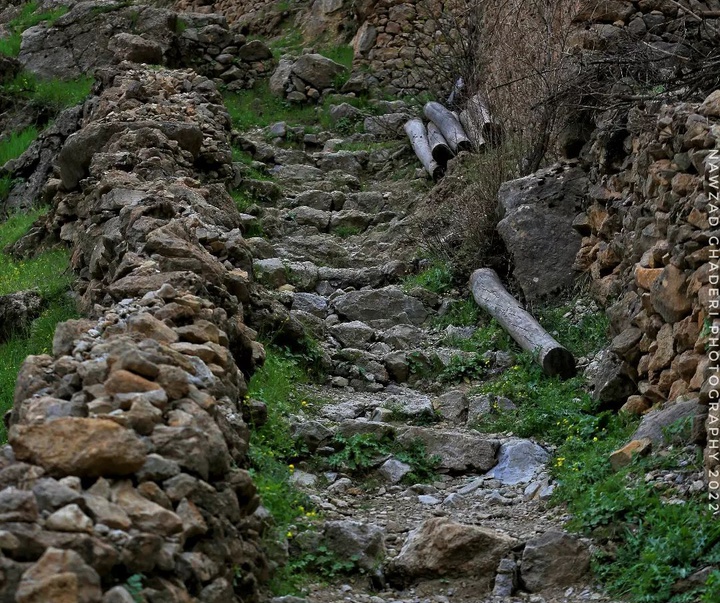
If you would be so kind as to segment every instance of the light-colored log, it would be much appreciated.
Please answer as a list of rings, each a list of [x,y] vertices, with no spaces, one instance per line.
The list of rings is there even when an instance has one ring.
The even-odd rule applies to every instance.
[[[430,148],[433,157],[437,163],[444,167],[446,166],[448,162],[454,155],[447,142],[438,127],[433,122],[429,122],[427,126],[428,138]]]
[[[436,181],[444,175],[444,168],[434,160],[428,139],[427,131],[421,119],[411,119],[405,124],[404,129],[411,143],[413,150],[428,174]]]
[[[474,300],[497,321],[524,350],[532,353],[547,375],[552,376],[557,375],[564,379],[572,377],[576,374],[575,360],[572,354],[547,333],[543,328],[517,301],[504,287],[493,269],[482,268],[472,274],[470,282]]]
[[[468,151],[472,150],[473,145],[467,136],[458,118],[449,110],[439,103],[433,101],[426,103],[424,109],[425,116],[437,126],[453,152]]]
[[[485,145],[493,148],[498,146],[502,143],[504,136],[504,131],[501,125],[494,120],[486,104],[481,96],[476,94],[470,98],[465,108],[460,115],[460,121],[469,137],[477,149],[481,149]]]

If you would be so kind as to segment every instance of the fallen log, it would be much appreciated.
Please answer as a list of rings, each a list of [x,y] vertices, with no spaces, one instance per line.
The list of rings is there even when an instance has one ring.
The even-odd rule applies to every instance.
[[[427,127],[429,146],[430,146],[432,155],[436,162],[445,167],[449,161],[454,155],[447,142],[439,129],[433,122],[429,122]]]
[[[537,362],[542,366],[544,372],[550,376],[560,376],[563,380],[576,375],[575,360],[573,355],[546,332],[542,327],[528,312],[523,309],[514,297],[507,292],[494,270],[485,268],[474,271],[470,280],[474,300],[501,325],[523,349],[534,354]]]
[[[504,128],[493,119],[487,106],[481,96],[476,94],[468,102],[465,108],[460,114],[459,119],[466,132],[470,139],[474,142],[477,149],[481,149],[486,144],[493,149],[502,143],[504,136]]]
[[[452,151],[456,153],[463,151],[471,151],[473,146],[470,140],[467,136],[460,122],[455,115],[441,104],[434,101],[426,103],[424,110],[425,117],[436,125],[448,143]]]
[[[436,181],[444,175],[444,167],[438,164],[434,158],[429,144],[427,132],[422,120],[418,119],[411,119],[405,124],[404,129],[410,140],[413,150],[428,174]]]

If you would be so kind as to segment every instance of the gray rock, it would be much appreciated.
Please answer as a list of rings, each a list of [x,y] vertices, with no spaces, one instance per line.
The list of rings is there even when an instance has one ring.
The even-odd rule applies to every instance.
[[[335,79],[346,71],[345,67],[319,54],[306,54],[297,59],[292,66],[292,72],[310,85],[318,90],[322,90],[333,86]]]
[[[287,283],[287,268],[283,261],[278,258],[268,258],[270,259],[256,260],[252,263],[256,279],[261,283],[270,288],[277,288]]]
[[[334,300],[334,306],[339,315],[350,320],[358,320],[377,327],[389,326],[399,323],[419,325],[426,320],[428,313],[420,301],[404,294],[398,287],[389,286],[381,289],[363,290],[348,293]]]
[[[137,63],[156,64],[162,64],[163,60],[163,51],[162,47],[159,43],[135,34],[127,33],[123,32],[115,35],[110,41],[108,47],[114,54],[117,61],[120,62],[125,60]]]
[[[293,299],[292,310],[300,310],[314,315],[320,318],[325,318],[327,311],[327,302],[323,297],[309,293],[295,293]]]
[[[409,390],[401,394],[389,396],[383,403],[383,407],[387,408],[400,417],[415,420],[429,420],[434,418],[434,410],[430,398],[424,395]]]
[[[531,300],[545,296],[560,288],[572,285],[577,273],[573,267],[576,255],[580,248],[581,236],[571,227],[575,216],[580,212],[588,184],[586,173],[578,168],[556,165],[526,177],[504,183],[498,194],[498,199],[504,215],[497,228],[507,247],[512,252],[514,263],[514,273],[526,297]]]
[[[437,498],[430,495],[418,495],[418,501],[422,504],[428,506],[433,506],[438,505],[442,502]]]
[[[630,439],[635,440],[646,438],[650,439],[655,445],[668,443],[664,432],[672,425],[684,420],[692,421],[694,417],[703,415],[703,407],[696,399],[683,402],[677,402],[660,409],[654,410],[644,415],[638,428]]]
[[[333,197],[332,193],[318,190],[311,190],[300,193],[293,201],[293,207],[305,206],[324,211],[331,211],[333,208]]]
[[[596,368],[593,397],[598,401],[606,405],[619,406],[625,403],[628,397],[637,392],[637,386],[630,376],[628,365],[612,352],[606,352],[602,357]]]
[[[52,511],[70,504],[76,504],[82,502],[82,495],[78,492],[62,484],[53,478],[40,478],[35,484],[32,489],[37,501],[38,506],[41,511]]]
[[[367,117],[364,121],[364,131],[381,139],[391,139],[398,138],[403,132],[403,127],[410,117],[407,113],[392,113],[390,114]]]
[[[361,349],[367,346],[373,339],[376,331],[363,322],[356,320],[350,322],[337,324],[329,329],[331,333],[343,346]]]
[[[242,46],[238,51],[237,55],[242,61],[249,62],[253,62],[260,61],[272,58],[272,52],[261,40],[251,40]]]
[[[295,469],[289,479],[290,483],[298,487],[305,488],[312,488],[317,484],[318,478],[316,475],[303,471]]]
[[[19,292],[0,296],[0,344],[11,338],[14,334],[21,335],[30,328],[32,321],[40,315],[44,307],[44,303],[41,295],[35,291],[23,291]]]
[[[332,431],[317,421],[304,421],[306,422],[294,423],[291,427],[291,432],[294,438],[301,441],[307,446],[309,451],[313,452],[324,443],[330,440],[332,436]]]
[[[387,481],[394,484],[400,482],[406,475],[412,471],[412,467],[411,466],[396,459],[392,458],[386,461],[378,470],[378,474]]]
[[[277,96],[284,96],[286,89],[289,85],[292,72],[293,63],[292,59],[282,58],[278,61],[278,65],[269,80],[269,86],[271,93]]]
[[[410,532],[399,554],[388,566],[386,574],[391,584],[397,587],[404,587],[423,579],[432,579],[467,576],[477,580],[478,594],[487,591],[491,588],[498,564],[517,543],[513,538],[496,531],[477,526],[461,524],[444,517],[435,517],[425,521],[421,526]]]
[[[415,440],[419,440],[425,445],[426,451],[429,456],[437,455],[440,460],[439,469],[448,471],[452,473],[464,473],[470,471],[486,472],[496,464],[495,454],[499,446],[498,442],[478,433],[471,433],[448,431],[418,427],[409,427],[402,430],[398,435],[398,440],[402,443],[409,443]]]
[[[536,592],[553,587],[563,588],[574,584],[586,574],[590,567],[590,553],[586,545],[575,537],[563,532],[555,531],[550,531],[537,538],[528,541],[523,552],[521,567],[521,580],[527,590],[531,592]]]
[[[397,350],[405,350],[418,347],[423,339],[423,333],[419,328],[406,324],[400,324],[392,327],[384,332],[381,337],[384,342]]]
[[[320,169],[329,172],[335,170],[339,170],[345,173],[357,176],[364,172],[363,163],[361,159],[362,155],[355,152],[344,150],[331,153],[324,153],[320,154],[317,164]],[[365,155],[365,161],[368,159]]]
[[[434,405],[435,411],[444,419],[452,423],[463,424],[467,420],[468,414],[468,401],[464,393],[459,390],[452,390],[440,396],[435,400]]]
[[[372,570],[385,556],[384,532],[382,528],[378,525],[346,520],[326,522],[323,534],[323,544],[342,561],[352,561],[357,567],[367,570]]]
[[[329,108],[329,113],[331,121],[335,123],[342,119],[347,119],[354,120],[359,118],[362,116],[362,112],[355,107],[347,103],[342,103],[338,105],[331,104]]]
[[[530,482],[538,472],[542,470],[550,458],[549,453],[539,445],[529,440],[520,440],[502,443],[498,456],[498,464],[486,476],[499,480],[504,485],[513,485]]]

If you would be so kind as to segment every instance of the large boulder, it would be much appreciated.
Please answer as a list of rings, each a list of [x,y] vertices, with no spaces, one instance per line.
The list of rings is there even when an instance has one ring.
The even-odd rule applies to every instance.
[[[325,524],[323,535],[323,542],[329,551],[335,554],[341,561],[352,562],[358,567],[365,570],[373,570],[385,556],[384,533],[381,526],[349,520],[342,520],[338,521],[330,521]]]
[[[498,455],[498,463],[487,475],[498,480],[504,485],[513,485],[530,482],[538,472],[542,470],[550,458],[550,454],[539,445],[529,440],[517,440],[504,443],[500,448]]]
[[[340,296],[334,300],[334,306],[340,316],[350,321],[361,321],[373,327],[379,328],[388,327],[398,323],[420,325],[425,321],[428,315],[427,311],[421,302],[415,298],[405,295],[399,287],[390,286],[380,289],[354,291]]]
[[[402,430],[398,435],[398,441],[408,444],[418,439],[425,447],[428,457],[437,456],[439,460],[438,470],[454,473],[464,473],[470,471],[485,472],[492,468],[496,463],[495,455],[498,448],[498,441],[487,438],[484,434],[449,431],[443,431],[420,427],[409,427]]]
[[[561,588],[569,586],[575,583],[587,573],[590,567],[590,553],[587,546],[575,537],[559,531],[550,531],[537,538],[528,541],[523,553],[521,568],[521,579],[526,589],[531,592],[537,592],[548,588],[557,587]]]
[[[559,289],[573,284],[576,274],[573,264],[580,247],[581,237],[572,227],[573,220],[582,210],[582,202],[588,187],[588,180],[585,172],[579,168],[557,165],[526,177],[503,183],[498,194],[498,200],[504,216],[498,225],[498,231],[514,260],[514,273],[527,299],[541,298]]]
[[[425,521],[421,526],[410,532],[400,552],[387,569],[386,574],[391,584],[402,587],[422,579],[435,579],[447,577],[467,577],[477,580],[481,589],[489,591],[495,576],[495,571],[501,559],[517,544],[516,540],[507,535],[497,531],[477,526],[458,523],[446,517],[435,517]]]
[[[319,54],[306,54],[298,58],[292,66],[292,72],[298,77],[316,89],[320,90],[333,87],[335,81],[338,76],[346,72],[345,67]]]
[[[702,414],[704,408],[696,399],[692,400],[670,404],[663,408],[657,409],[645,414],[638,428],[632,437],[632,440],[641,440],[645,438],[649,439],[652,443],[660,445],[666,443],[666,435],[668,435],[668,430],[686,420],[690,425],[695,417]]]

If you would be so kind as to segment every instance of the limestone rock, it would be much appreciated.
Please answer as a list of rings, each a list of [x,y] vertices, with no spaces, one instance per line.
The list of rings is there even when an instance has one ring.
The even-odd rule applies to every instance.
[[[498,464],[486,475],[498,480],[504,485],[512,485],[531,482],[535,475],[543,469],[550,458],[549,453],[539,445],[529,440],[518,440],[504,443],[500,447],[498,455]]]
[[[664,430],[680,421],[691,421],[697,416],[702,414],[702,407],[696,399],[667,405],[663,408],[651,411],[645,414],[638,428],[631,438],[634,440],[642,440],[646,438],[650,440],[654,445],[660,445],[667,443]]]
[[[292,72],[310,85],[318,90],[322,90],[333,86],[335,78],[346,71],[345,67],[319,54],[306,54],[297,59],[292,66]]]
[[[348,520],[326,522],[323,533],[323,543],[340,559],[344,561],[353,561],[360,569],[372,570],[385,555],[384,534],[383,530],[380,526]]]
[[[621,448],[615,451],[610,455],[609,460],[613,470],[617,471],[621,468],[630,464],[634,456],[643,456],[648,454],[652,447],[652,441],[648,438],[642,438],[633,440]]]
[[[409,443],[416,439],[424,444],[428,456],[436,455],[440,458],[439,470],[446,470],[452,473],[462,473],[470,471],[486,472],[496,464],[495,454],[499,443],[481,434],[438,430],[419,427],[408,427],[399,432],[398,439],[401,443]]]
[[[62,550],[50,547],[44,553],[37,562],[24,573],[15,595],[17,603],[36,603],[40,601],[46,601],[56,603],[100,603],[102,596],[102,591],[100,585],[100,578],[96,571],[85,563],[77,552],[70,550]]]
[[[523,178],[504,183],[497,195],[505,217],[498,223],[498,230],[514,260],[514,273],[527,299],[536,299],[549,294],[559,288],[572,285],[576,275],[573,265],[580,246],[580,236],[572,227],[573,220],[582,209],[582,201],[589,185],[585,172],[577,168],[557,165]]]
[[[521,568],[521,579],[526,589],[532,592],[536,592],[553,587],[563,588],[574,584],[587,573],[590,567],[590,553],[587,547],[575,537],[559,531],[549,531],[541,536],[528,541],[523,552]]]
[[[86,477],[109,475],[125,475],[133,473],[142,467],[146,456],[146,448],[140,439],[131,431],[110,420],[91,418],[76,418],[61,418],[44,424],[28,425],[15,425],[10,429],[9,440],[18,459],[27,461],[41,466],[54,475],[76,475]]]
[[[444,517],[434,517],[423,522],[421,526],[410,532],[400,552],[387,569],[387,576],[391,584],[402,587],[422,579],[434,579],[448,577],[471,577],[477,581],[483,590],[489,590],[493,582],[498,562],[517,544],[514,539],[500,532],[477,526],[461,524]]]
[[[390,286],[380,289],[364,290],[347,293],[334,300],[334,305],[337,312],[351,321],[355,320],[364,322],[371,326],[393,325],[397,323],[420,325],[426,320],[428,313],[420,301],[404,294],[398,287]]]

